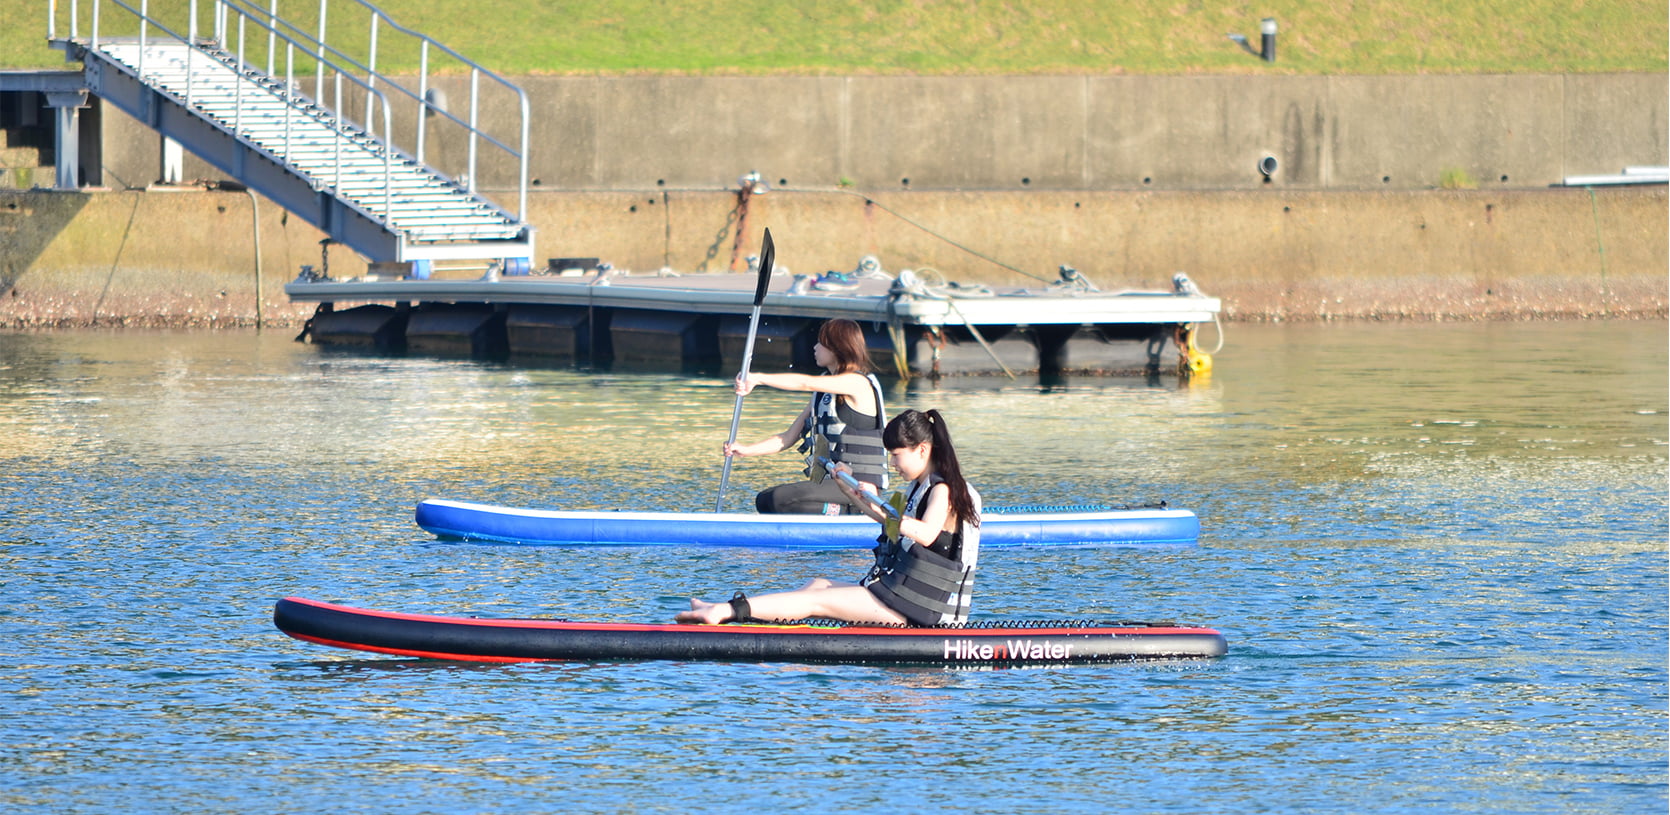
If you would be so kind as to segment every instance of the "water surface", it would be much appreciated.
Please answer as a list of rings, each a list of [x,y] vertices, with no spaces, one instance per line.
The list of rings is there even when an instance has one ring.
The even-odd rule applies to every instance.
[[[889,404],[945,411],[969,474],[991,503],[1167,500],[1202,517],[1198,547],[995,551],[984,559],[976,617],[1169,618],[1219,627],[1232,645],[1224,660],[984,672],[830,666],[653,663],[478,666],[356,655],[289,640],[270,627],[271,602],[292,594],[401,611],[666,620],[690,596],[791,587],[809,576],[859,574],[865,553],[536,548],[439,543],[412,525],[412,507],[427,496],[542,507],[711,509],[734,396],[720,379],[364,356],[294,344],[286,332],[76,332],[0,335],[0,647],[9,681],[0,706],[0,808],[14,811],[679,812],[739,806],[802,810],[1030,812],[1662,812],[1666,807],[1667,350],[1663,321],[1512,324],[1234,326],[1208,381],[968,379],[894,386]],[[794,475],[799,465],[784,456],[738,462],[726,505],[745,509],[754,490]],[[800,399],[763,391],[747,398],[742,435],[754,439],[785,428]]]

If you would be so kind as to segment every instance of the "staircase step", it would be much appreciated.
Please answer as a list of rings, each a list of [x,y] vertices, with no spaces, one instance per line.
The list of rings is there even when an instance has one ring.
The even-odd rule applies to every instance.
[[[452,223],[478,225],[492,223],[504,224],[504,219],[490,214],[465,211],[454,212],[409,210],[403,213],[397,211],[395,217],[403,223],[419,224],[436,223]]]
[[[410,243],[449,244],[519,240],[527,227],[483,198],[464,189],[372,135],[367,130],[299,93],[299,84],[264,74],[258,67],[239,64],[236,57],[221,49],[194,50],[183,42],[149,42],[142,53],[137,41],[102,41],[99,47],[105,58],[136,74],[144,61],[143,81],[204,117],[275,156],[317,188],[326,190],[406,235]],[[500,251],[484,246],[483,252]]]
[[[450,202],[413,202],[403,199],[401,191],[391,190],[386,198],[396,211],[415,212],[442,212],[456,214],[482,214],[501,219],[503,215],[491,209],[480,208],[479,204],[470,201]],[[339,190],[340,194],[350,198],[377,202],[380,207],[385,198],[384,191],[380,189],[355,191]]]
[[[398,174],[404,172],[419,172],[418,167],[397,156],[393,157],[370,155],[358,148],[343,147],[339,162],[336,156],[328,149],[317,154],[318,161],[310,162],[320,166],[333,167],[339,166],[344,170],[360,170],[373,171],[381,175],[386,165],[391,172]],[[308,153],[291,150],[289,156],[309,156]],[[273,140],[274,146],[282,147],[282,139]]]
[[[433,175],[410,172],[406,173],[392,173],[388,183],[402,186],[417,191],[436,191],[450,188]],[[364,191],[369,190],[380,191],[386,186],[380,172],[378,177],[374,179],[365,174],[343,174],[343,189]],[[328,165],[320,165],[317,170],[326,175],[335,171]]]
[[[362,174],[349,175],[344,174],[342,183],[337,186],[347,194],[382,194],[385,188],[390,189],[397,195],[403,190],[410,192],[432,191],[438,188],[438,183],[431,178],[392,174],[386,185],[381,178],[371,179]],[[324,178],[334,178],[333,170],[328,167],[319,167],[314,174]]]
[[[501,233],[485,233],[469,232],[447,233],[420,233],[414,230],[409,237],[415,242],[442,243],[464,243],[488,240],[501,240],[505,241],[517,239],[522,236],[519,231],[509,231]]]
[[[503,230],[514,225],[501,217],[476,216],[461,216],[453,217],[404,215],[397,213],[391,220],[404,229],[454,229],[477,230]]]

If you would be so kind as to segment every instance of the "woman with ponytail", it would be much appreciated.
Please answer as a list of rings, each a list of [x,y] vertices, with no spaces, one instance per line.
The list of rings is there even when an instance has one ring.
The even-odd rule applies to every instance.
[[[858,622],[925,626],[966,621],[970,609],[979,542],[980,497],[964,478],[943,415],[932,409],[927,411],[905,410],[886,425],[882,437],[892,465],[909,481],[895,505],[898,515],[896,520],[843,483],[842,489],[864,512],[883,524],[873,568],[858,584],[816,578],[798,590],[748,597],[739,592],[729,603],[712,603],[692,598],[690,610],[675,616],[681,622],[713,624],[751,620],[794,620],[812,617]]]
[[[882,438],[894,466],[909,482],[904,489],[906,499],[895,534],[882,536],[876,549],[876,562],[863,584],[879,601],[917,625],[963,622],[969,614],[979,545],[980,495],[963,477],[945,418],[935,409],[922,412],[907,409],[887,425]],[[886,523],[884,512],[866,502],[863,506],[867,514]]]

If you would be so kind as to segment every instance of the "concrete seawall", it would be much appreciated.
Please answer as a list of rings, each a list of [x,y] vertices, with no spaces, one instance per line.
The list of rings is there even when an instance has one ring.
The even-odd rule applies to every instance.
[[[959,282],[1027,283],[1071,264],[1103,288],[1164,289],[1178,270],[1224,301],[1228,320],[1379,318],[1460,319],[1666,314],[1666,188],[1549,188],[1563,177],[1666,162],[1670,86],[1664,73],[1596,75],[1257,77],[527,77],[533,142],[528,220],[537,228],[539,257],[597,257],[627,270],[721,271],[755,248],[763,225],[777,236],[780,263],[802,273],[851,268],[868,253],[891,269],[930,267]],[[131,192],[160,177],[160,136],[136,121],[97,102],[82,115],[84,179],[115,191],[0,193],[0,325],[299,323],[311,309],[287,303],[281,291],[302,264],[321,265],[320,231],[269,202],[238,191]],[[737,211],[736,178],[758,169],[776,188]],[[457,173],[464,143],[435,132],[429,145],[434,163]],[[514,200],[506,167],[484,165],[477,180],[500,201]],[[337,277],[363,272],[364,261],[338,248],[328,258]],[[184,178],[224,177],[201,159],[186,157]],[[461,78],[437,86],[458,103],[467,95]],[[501,109],[482,112],[490,128],[511,128]],[[1474,189],[1435,190],[1444,176]],[[1256,169],[1265,157],[1278,160],[1268,179]],[[416,117],[399,116],[394,130],[413,129]]]
[[[541,257],[595,257],[632,271],[725,271],[734,252],[755,252],[761,226],[772,227],[780,264],[802,273],[852,269],[863,254],[875,254],[888,270],[926,267],[963,282],[1021,283],[1053,278],[1058,264],[1075,266],[1103,289],[1165,289],[1173,272],[1186,271],[1207,293],[1224,298],[1227,320],[1428,319],[1528,319],[1558,317],[1665,317],[1667,308],[1667,193],[1663,186],[1639,188],[1366,192],[1325,190],[925,192],[776,191],[752,198],[739,245],[737,195],[725,192],[539,192],[529,200]],[[168,192],[0,192],[0,326],[161,325],[299,325],[313,308],[288,303],[281,290],[303,264],[321,265],[320,231],[245,192],[189,190]],[[341,278],[364,272],[365,263],[339,248],[329,255],[330,273]]]
[[[1669,151],[1670,81],[1664,73],[1589,75],[1454,75],[1298,77],[1223,76],[855,77],[518,77],[530,104],[530,179],[544,190],[732,189],[739,175],[756,170],[775,186],[814,191],[846,182],[866,191],[1281,190],[1421,190],[1440,186],[1445,175],[1464,175],[1486,190],[1543,188],[1569,175],[1618,172],[1624,166],[1663,164]],[[157,134],[108,105],[84,115],[101,123],[95,184],[138,187],[160,178]],[[462,134],[431,124],[427,158],[453,175],[468,168]],[[515,108],[488,94],[482,104],[482,125],[510,145],[518,142]],[[486,187],[515,185],[516,166],[484,148],[476,177]],[[395,138],[411,151],[418,112],[394,110]],[[436,85],[457,106],[469,97],[465,78],[441,78]],[[187,157],[183,178],[221,178],[205,161]],[[1268,179],[1257,168],[1266,157],[1277,161]]]

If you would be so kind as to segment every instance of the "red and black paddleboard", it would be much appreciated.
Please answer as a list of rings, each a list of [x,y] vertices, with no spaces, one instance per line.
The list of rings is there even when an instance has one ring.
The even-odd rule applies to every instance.
[[[933,665],[952,667],[1014,667],[1163,659],[1213,658],[1227,654],[1226,640],[1214,629],[1170,623],[1099,623],[1067,621],[987,622],[942,627],[897,627],[815,621],[711,625],[583,622],[546,619],[507,619],[446,616],[378,611],[291,597],[276,602],[273,624],[293,638],[338,648],[423,658],[487,662],[648,660]]]

